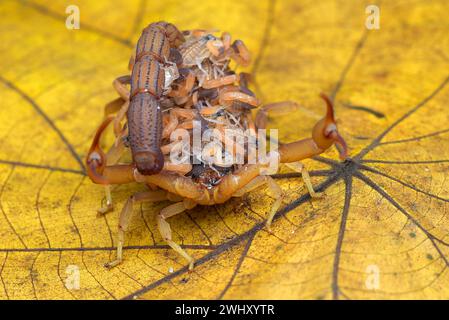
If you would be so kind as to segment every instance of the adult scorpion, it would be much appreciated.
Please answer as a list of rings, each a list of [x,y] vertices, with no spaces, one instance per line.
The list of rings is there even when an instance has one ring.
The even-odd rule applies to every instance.
[[[224,33],[220,39],[203,30],[195,30],[181,33],[174,25],[158,21],[145,28],[138,42],[135,56],[130,59],[132,74],[115,80],[114,86],[122,97],[106,107],[117,112],[115,116],[108,115],[98,129],[86,159],[88,174],[92,181],[106,187],[107,206],[98,210],[101,214],[113,209],[109,185],[137,182],[146,184],[151,191],[137,193],[129,198],[120,214],[118,230],[117,258],[105,265],[110,268],[118,265],[123,259],[122,249],[125,235],[134,204],[143,201],[170,201],[175,202],[160,211],[156,218],[159,231],[166,243],[188,261],[190,270],[194,265],[194,259],[172,239],[171,228],[166,219],[200,205],[211,205],[224,203],[232,197],[239,197],[266,183],[276,199],[268,214],[266,224],[269,229],[273,218],[283,201],[283,191],[272,178],[264,173],[268,163],[245,163],[224,168],[210,163],[194,163],[172,164],[165,156],[179,147],[179,141],[169,141],[170,136],[178,128],[191,131],[193,122],[197,120],[206,126],[222,132],[231,126],[254,131],[265,128],[268,117],[281,111],[294,112],[300,108],[296,103],[287,101],[266,105],[259,108],[254,119],[251,111],[261,103],[247,87],[248,79],[247,73],[238,75],[228,66],[231,59],[240,64],[249,64],[249,53],[241,40],[237,40],[231,46],[229,33]],[[347,157],[346,143],[338,132],[332,103],[326,95],[321,95],[327,106],[326,115],[315,124],[310,138],[280,145],[275,155],[277,163],[286,163],[293,169],[301,173],[311,197],[320,197],[313,189],[308,172],[299,161],[322,153],[335,144],[342,160]],[[100,137],[110,122],[114,122],[115,143],[105,155],[100,146]],[[131,149],[132,163],[118,163],[128,143]],[[240,153],[247,157],[246,147],[236,145],[232,152]],[[120,125],[127,113],[127,125]],[[192,52],[202,52],[198,57],[192,56]],[[117,108],[117,102],[123,100],[124,104]],[[132,89],[128,92],[126,85],[130,83]]]

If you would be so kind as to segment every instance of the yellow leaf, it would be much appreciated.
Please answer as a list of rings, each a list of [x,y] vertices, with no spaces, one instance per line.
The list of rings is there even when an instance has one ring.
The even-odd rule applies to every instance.
[[[367,30],[365,9],[372,1],[210,1],[199,4],[194,0],[171,1],[53,1],[1,1],[0,97],[0,299],[192,299],[199,298],[348,299],[372,298],[393,299],[449,299],[449,233],[448,202],[449,134],[447,105],[449,101],[449,29],[447,1],[383,1],[380,5],[380,30]],[[247,44],[255,59],[249,69],[255,76],[254,89],[265,103],[292,99],[305,106],[305,111],[273,119],[272,128],[281,128],[280,137],[285,141],[309,136],[317,115],[323,114],[323,106],[317,95],[323,90],[335,99],[340,130],[350,146],[351,159],[343,163],[338,161],[336,151],[331,149],[320,157],[304,162],[312,172],[314,186],[326,193],[325,199],[310,201],[300,178],[288,174],[285,168],[276,178],[287,195],[286,205],[275,216],[271,233],[264,228],[264,221],[273,199],[262,189],[222,205],[194,209],[169,220],[175,237],[197,261],[195,270],[189,274],[184,260],[167,247],[157,231],[155,216],[165,203],[144,204],[135,208],[127,237],[123,264],[109,271],[102,264],[115,256],[117,213],[130,195],[145,188],[138,184],[118,186],[114,191],[115,211],[101,218],[96,218],[96,210],[104,198],[103,189],[86,178],[83,161],[94,133],[103,116],[104,105],[117,97],[111,85],[112,79],[127,73],[127,63],[142,28],[156,20],[168,20],[183,29],[201,28],[227,31]],[[65,25],[67,5],[79,5],[81,21],[80,30],[68,30]]]

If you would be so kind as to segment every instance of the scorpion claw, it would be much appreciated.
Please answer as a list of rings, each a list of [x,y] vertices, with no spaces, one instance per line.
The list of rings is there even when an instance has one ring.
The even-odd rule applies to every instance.
[[[335,145],[339,153],[339,156],[341,160],[345,160],[348,156],[348,152],[347,145],[345,141],[341,135],[336,130],[331,133],[330,137],[335,141]]]
[[[341,160],[345,160],[348,156],[348,152],[347,145],[343,137],[339,134],[336,123],[334,113],[334,107],[332,102],[327,95],[321,93],[320,96],[325,102],[327,106],[326,116],[319,122],[315,128],[314,133],[316,141],[319,145],[323,145],[325,147],[322,149],[327,149],[331,144],[335,144],[339,154]]]
[[[87,168],[87,172],[89,176],[95,183],[104,184],[110,184],[107,180],[102,174],[104,170],[106,164],[106,160],[105,155],[100,146],[100,139],[103,132],[110,123],[114,118],[113,116],[107,116],[98,129],[94,138],[90,149],[87,156],[86,162]]]

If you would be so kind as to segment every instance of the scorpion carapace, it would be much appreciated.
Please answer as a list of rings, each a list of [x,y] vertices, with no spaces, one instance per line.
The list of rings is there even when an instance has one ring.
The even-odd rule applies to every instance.
[[[144,29],[136,47],[136,54],[131,76],[130,106],[127,112],[129,136],[129,142],[134,162],[138,171],[144,175],[156,174],[161,171],[164,165],[164,157],[161,150],[162,122],[161,107],[159,101],[163,93],[165,82],[164,64],[169,60],[170,50],[177,47],[184,39],[183,35],[174,25],[163,22],[151,23]]]

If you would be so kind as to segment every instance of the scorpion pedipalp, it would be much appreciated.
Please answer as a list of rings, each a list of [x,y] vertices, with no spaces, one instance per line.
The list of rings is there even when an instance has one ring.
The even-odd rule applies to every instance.
[[[334,107],[332,102],[327,95],[321,92],[320,97],[326,102],[327,110],[326,115],[323,122],[324,126],[324,135],[333,142],[336,146],[338,151],[339,151],[339,155],[342,160],[346,159],[348,155],[347,145],[345,141],[338,131],[334,114]]]
[[[344,160],[347,156],[347,147],[345,141],[338,132],[336,123],[334,117],[334,108],[332,103],[328,97],[323,94],[320,96],[325,100],[327,107],[327,111],[325,117],[324,117],[316,123],[312,131],[312,136],[313,137],[286,144],[281,144],[279,148],[282,163],[296,162],[320,154],[335,144],[339,145],[339,149],[340,157]]]

